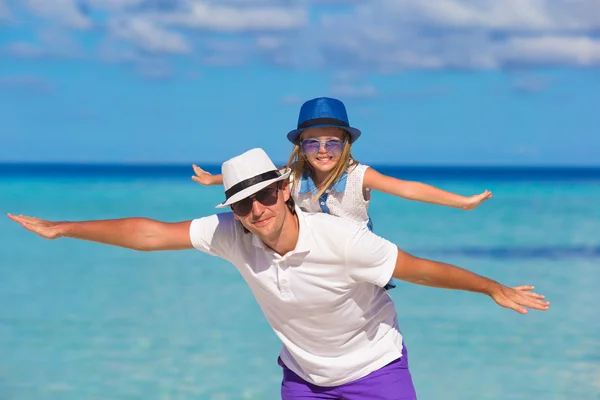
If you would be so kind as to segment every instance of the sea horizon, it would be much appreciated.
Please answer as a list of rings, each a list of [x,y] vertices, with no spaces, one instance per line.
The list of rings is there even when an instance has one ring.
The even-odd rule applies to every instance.
[[[482,180],[562,180],[600,180],[600,166],[556,165],[466,165],[458,165],[367,163],[371,167],[385,174],[405,179]],[[193,172],[190,164],[170,163],[102,163],[50,162],[39,163],[27,162],[0,162],[0,177],[31,177],[42,178],[61,177],[65,178],[87,176],[114,178],[178,178],[189,179]],[[208,163],[199,165],[207,171],[213,174],[220,174],[221,164]],[[276,163],[277,166],[285,163]]]

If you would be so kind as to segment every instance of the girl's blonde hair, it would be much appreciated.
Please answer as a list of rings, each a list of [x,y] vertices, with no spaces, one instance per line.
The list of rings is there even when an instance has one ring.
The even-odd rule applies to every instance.
[[[322,184],[317,188],[318,192],[315,197],[320,197],[326,190],[340,179],[345,171],[359,163],[351,156],[351,150],[350,135],[344,130],[344,137],[345,141],[341,155],[336,166]],[[286,166],[292,169],[291,173],[293,184],[291,189],[293,194],[296,187],[304,174],[308,173],[312,174],[312,168],[310,164],[307,160],[301,149],[300,143],[302,139],[302,134],[297,139],[290,157]]]

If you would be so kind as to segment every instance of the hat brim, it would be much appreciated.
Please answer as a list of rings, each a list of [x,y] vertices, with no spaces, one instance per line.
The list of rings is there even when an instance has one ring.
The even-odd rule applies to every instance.
[[[312,128],[321,127],[336,127],[344,130],[349,133],[350,137],[350,143],[352,143],[358,139],[361,135],[361,131],[355,128],[349,127],[345,127],[337,125],[329,124],[325,124],[321,125],[315,125],[308,128],[298,129],[290,131],[287,135],[288,140],[295,145],[297,139],[304,130]]]
[[[242,190],[229,198],[224,202],[216,206],[216,208],[224,208],[229,206],[257,192],[273,183],[283,180],[288,178],[292,170],[288,168],[282,175],[276,178],[258,183],[252,186]]]

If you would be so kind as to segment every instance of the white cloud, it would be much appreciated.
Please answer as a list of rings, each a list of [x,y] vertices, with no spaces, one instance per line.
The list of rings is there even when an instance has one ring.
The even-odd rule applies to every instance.
[[[379,93],[375,86],[369,83],[363,83],[364,78],[361,74],[351,70],[341,70],[334,75],[334,79],[329,91],[332,96],[337,97],[342,97],[347,99],[360,100],[365,100],[372,99],[379,97]]]
[[[449,94],[451,90],[449,87],[441,85],[435,86],[423,87],[416,90],[408,91],[405,90],[394,93],[391,94],[390,98],[397,100],[413,101],[422,100],[426,100],[443,96]]]
[[[128,45],[122,45],[119,41],[112,39],[107,39],[99,44],[98,51],[99,60],[110,63],[120,63],[124,64],[131,63],[135,63],[142,58],[135,49]]]
[[[501,28],[546,28],[550,26],[551,22],[545,11],[539,7],[535,7],[532,3],[540,3],[539,1],[517,0],[505,0],[501,2],[496,2],[488,0],[481,0],[477,2],[460,0],[431,0],[426,2],[387,0],[382,2],[383,11],[392,15],[403,21],[421,25],[434,25],[440,27],[479,27],[496,29]]]
[[[145,0],[86,0],[86,4],[91,7],[96,7],[101,9],[112,10],[118,10],[125,9],[141,5]]]
[[[291,95],[291,94],[283,97],[281,100],[284,104],[295,105],[303,104],[301,103],[304,101],[305,101],[302,97],[295,95]]]
[[[173,77],[173,72],[168,61],[160,57],[153,56],[147,53],[141,52],[129,45],[124,45],[113,38],[100,43],[99,50],[100,61],[123,65],[134,70],[142,76],[146,78],[155,79],[166,79]]]
[[[246,40],[240,38],[236,39],[218,39],[206,40],[202,42],[199,53],[201,53],[200,58],[204,63],[212,66],[231,67],[243,65],[250,60],[257,54],[259,50],[252,40]]]
[[[259,36],[256,40],[256,44],[260,50],[267,51],[280,51],[285,44],[285,39],[280,37],[274,36]]]
[[[364,2],[364,0],[306,0],[307,2],[315,4],[334,5],[352,5],[359,4]]]
[[[372,99],[378,96],[378,91],[373,85],[369,84],[337,84],[333,85],[330,89],[331,95],[341,97],[348,99]]]
[[[6,0],[0,0],[0,20],[4,19],[5,18],[9,18],[11,15],[10,11],[7,4],[6,5]]]
[[[405,0],[382,0],[379,8],[382,14],[392,16],[396,19],[410,24],[440,27],[495,29],[522,30],[528,31],[543,30],[571,30],[592,29],[600,27],[600,3],[594,0],[505,0],[501,1],[489,0],[431,0],[427,1]]]
[[[539,92],[545,89],[548,84],[548,80],[543,77],[536,75],[526,75],[524,76],[520,76],[513,80],[512,86],[515,91],[522,93],[529,94]]]
[[[187,40],[181,35],[177,33],[168,31],[154,24],[149,19],[135,18],[116,19],[109,22],[109,32],[116,37],[120,38],[132,43],[149,52],[181,54],[191,52],[191,46]]]
[[[93,25],[92,21],[85,15],[79,4],[74,0],[54,0],[50,1],[46,0],[26,0],[27,6],[35,13],[46,18],[57,22],[66,27],[77,29],[87,29],[92,27]]]
[[[238,7],[217,5],[199,1],[189,2],[187,9],[170,13],[164,13],[153,15],[159,21],[178,26],[199,29],[222,31],[231,31],[235,32],[248,31],[288,30],[303,27],[307,22],[307,10],[297,7],[253,6],[247,5]]]
[[[10,76],[0,77],[0,88],[23,90],[40,94],[50,92],[52,89],[52,85],[45,79],[34,76],[22,75],[17,76]]]
[[[595,39],[583,36],[544,36],[542,37],[517,37],[509,39],[499,52],[499,58],[503,58],[503,61],[508,62],[528,64],[551,65],[571,65],[585,67],[589,66],[600,65],[600,39]]]
[[[5,52],[13,56],[20,58],[38,58],[46,56],[49,54],[48,51],[42,48],[38,45],[33,44],[24,42],[14,42],[5,46]]]
[[[600,0],[373,0],[369,1],[337,0],[24,0],[32,11],[49,20],[73,29],[96,28],[95,32],[137,57],[146,53],[157,55],[186,55],[210,65],[234,66],[258,60],[282,67],[307,69],[324,68],[367,75],[376,72],[392,73],[407,69],[439,69],[444,68],[489,69],[513,66],[550,66],[557,65],[584,67],[600,65]],[[48,43],[13,43],[7,48],[11,54],[29,57],[68,54],[60,45]],[[360,96],[372,96],[367,85],[360,86],[355,82],[335,82],[332,90]],[[6,0],[0,0],[0,16],[6,12]]]
[[[4,51],[15,57],[22,58],[81,58],[83,55],[83,51],[77,42],[65,32],[60,30],[46,29],[38,33],[38,43],[20,42],[13,42],[5,47]]]
[[[452,0],[436,0],[425,2],[413,0],[383,0],[364,4],[347,13],[329,15],[321,18],[319,27],[320,49],[328,65],[353,65],[359,69],[392,72],[408,68],[422,69],[441,68],[468,68],[477,69],[500,68],[513,64],[530,65],[557,65],[586,66],[599,65],[598,52],[598,40],[591,36],[593,29],[600,27],[600,3],[590,0],[576,0],[580,7],[566,7],[571,3],[566,0],[545,1],[541,0],[509,0],[505,2]],[[594,13],[588,16],[583,10]]]
[[[148,64],[142,64],[137,67],[141,75],[144,77],[152,79],[166,79],[171,78],[173,74],[171,70],[168,66],[162,65],[159,63],[152,63]]]

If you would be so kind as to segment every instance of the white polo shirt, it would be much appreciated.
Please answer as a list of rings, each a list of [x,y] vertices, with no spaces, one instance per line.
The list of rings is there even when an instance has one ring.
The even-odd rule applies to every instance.
[[[402,337],[398,327],[396,312],[391,298],[383,288],[391,278],[399,251],[394,244],[370,232],[364,224],[322,213],[308,214],[296,208],[299,221],[299,238],[295,249],[282,257],[266,247],[260,239],[245,230],[230,212],[193,220],[190,229],[191,242],[196,249],[226,259],[235,265],[250,287],[270,325],[284,344],[280,356],[286,366],[306,381],[321,386],[336,386],[359,379],[401,357]]]

